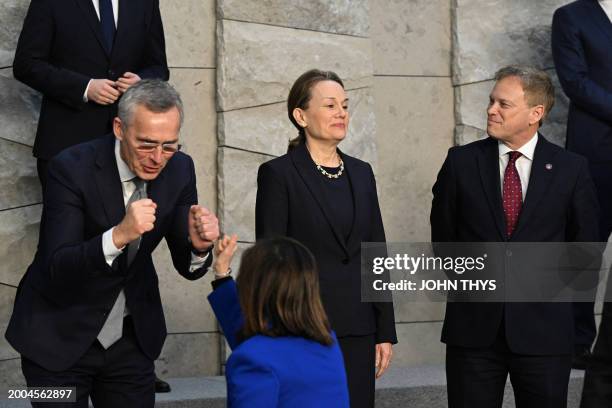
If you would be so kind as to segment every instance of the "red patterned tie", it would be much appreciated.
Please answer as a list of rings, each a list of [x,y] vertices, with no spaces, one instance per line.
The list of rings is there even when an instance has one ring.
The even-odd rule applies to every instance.
[[[521,153],[516,151],[512,151],[508,153],[509,155],[509,161],[505,170],[503,185],[503,206],[506,223],[506,233],[508,238],[511,236],[516,226],[522,207],[522,192],[521,181],[515,165],[516,161],[521,155]]]

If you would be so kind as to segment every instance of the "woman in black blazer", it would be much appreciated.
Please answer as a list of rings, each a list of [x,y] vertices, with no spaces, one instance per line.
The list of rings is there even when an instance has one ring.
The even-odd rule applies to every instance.
[[[310,70],[296,80],[288,96],[288,116],[299,132],[299,136],[290,142],[288,153],[261,165],[259,169],[256,208],[256,239],[278,236],[287,236],[298,240],[311,250],[318,262],[321,294],[324,305],[342,350],[347,374],[351,407],[374,407],[374,380],[381,375],[389,365],[393,344],[397,342],[392,303],[361,303],[361,242],[385,242],[385,236],[378,201],[374,176],[369,164],[340,152],[337,146],[345,137],[349,121],[348,102],[342,81],[334,72]]]

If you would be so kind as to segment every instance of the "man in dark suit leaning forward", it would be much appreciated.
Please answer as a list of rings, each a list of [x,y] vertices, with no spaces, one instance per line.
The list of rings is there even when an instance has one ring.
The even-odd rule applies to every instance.
[[[554,88],[547,73],[528,67],[511,66],[498,70],[488,106],[487,139],[450,149],[433,188],[434,195],[431,214],[432,242],[598,242],[598,202],[586,159],[550,143],[538,132],[539,126],[554,103]],[[447,344],[446,365],[449,408],[501,408],[506,380],[509,374],[514,390],[517,407],[566,407],[567,392],[573,347],[574,330],[572,303],[454,303],[448,302],[441,339]]]
[[[96,407],[154,407],[154,361],[158,356],[167,335],[156,274],[151,255],[163,237],[167,240],[175,269],[188,280],[201,279],[212,261],[211,248],[219,233],[217,218],[205,208],[197,204],[196,178],[192,159],[179,151],[179,132],[183,117],[182,103],[178,94],[169,84],[160,80],[143,80],[131,87],[120,101],[118,115],[113,124],[114,134],[69,148],[51,160],[39,248],[18,289],[14,309],[6,335],[9,342],[22,355],[22,371],[29,386],[76,386],[77,403],[65,406],[87,407],[88,395]]]

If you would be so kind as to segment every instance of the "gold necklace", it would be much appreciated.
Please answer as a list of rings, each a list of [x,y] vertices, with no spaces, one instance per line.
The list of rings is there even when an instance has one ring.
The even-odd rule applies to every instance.
[[[343,174],[344,168],[344,164],[341,158],[340,159],[340,168],[338,172],[334,174],[332,174],[326,171],[321,165],[317,164],[316,166],[319,171],[325,176],[330,179],[337,179]]]

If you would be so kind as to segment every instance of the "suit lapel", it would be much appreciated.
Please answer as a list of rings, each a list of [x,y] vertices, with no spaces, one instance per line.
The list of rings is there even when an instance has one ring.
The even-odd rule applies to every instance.
[[[495,224],[503,240],[506,240],[505,227],[505,223],[501,198],[501,189],[499,171],[499,151],[497,141],[490,137],[489,140],[482,149],[478,158],[478,165],[481,179],[486,196],[494,218]]]
[[[320,208],[331,228],[336,239],[346,254],[348,254],[346,243],[344,238],[336,226],[328,204],[329,200],[323,184],[323,176],[319,173],[306,148],[305,144],[301,144],[289,152],[290,156],[299,174],[302,179]]]
[[[550,143],[539,133],[538,140],[534,154],[529,181],[524,203],[513,236],[517,235],[525,225],[527,225],[530,217],[533,213],[539,202],[546,192],[555,173],[556,164],[554,161],[554,152],[551,148]]]
[[[104,51],[107,56],[109,56],[107,49],[104,45],[104,41],[100,25],[100,21],[97,15],[93,4],[91,0],[75,0],[75,1],[82,12],[85,20],[93,31],[96,38],[97,38],[99,45]],[[128,2],[126,1],[119,1],[120,4]]]
[[[361,230],[362,222],[369,219],[369,215],[362,214],[363,203],[360,198],[362,195],[356,193],[359,188],[358,183],[359,180],[367,180],[367,178],[358,173],[359,170],[352,158],[345,155],[339,151],[344,163],[346,176],[348,177],[351,188],[351,192],[353,201],[353,219],[351,229],[347,241],[347,248],[354,248],[356,243],[359,247],[361,244]]]
[[[604,32],[607,36],[609,41],[612,41],[612,23],[609,18],[605,12],[599,4],[597,0],[586,1],[586,7],[588,8],[591,18],[590,20]]]
[[[123,44],[125,36],[129,34],[129,22],[136,20],[132,17],[134,14],[133,6],[135,5],[135,0],[130,0],[128,1],[120,1],[118,6],[119,10],[118,14],[117,27],[114,43],[113,49],[111,53],[111,58],[115,54],[118,44]],[[116,73],[121,75],[124,73]]]
[[[117,225],[123,218],[125,214],[125,208],[123,202],[123,192],[114,152],[115,138],[111,135],[107,135],[101,149],[97,152],[96,159],[95,180],[106,215],[109,225]]]

